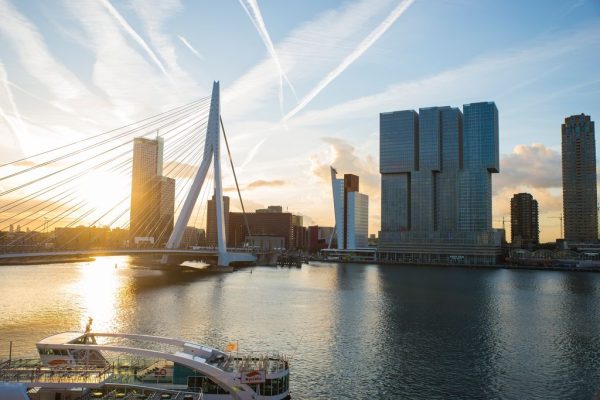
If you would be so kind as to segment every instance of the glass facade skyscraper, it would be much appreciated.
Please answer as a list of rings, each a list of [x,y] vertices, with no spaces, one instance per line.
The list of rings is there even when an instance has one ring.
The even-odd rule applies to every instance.
[[[463,105],[464,115],[458,108],[438,107],[421,108],[418,113],[413,110],[380,113],[380,171],[382,180],[381,227],[379,238],[380,255],[392,257],[392,261],[448,262],[454,260],[473,263],[494,263],[500,251],[500,233],[492,230],[491,201],[491,174],[499,171],[498,124],[498,111],[493,101]]]
[[[595,139],[594,123],[589,116],[582,114],[568,117],[562,125],[562,169],[563,191],[563,203],[565,236],[566,242],[577,243],[593,243],[598,241],[597,186]]]

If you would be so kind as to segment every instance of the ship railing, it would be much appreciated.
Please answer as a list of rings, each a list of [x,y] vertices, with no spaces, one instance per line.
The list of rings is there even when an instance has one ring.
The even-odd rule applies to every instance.
[[[269,374],[279,373],[289,369],[289,358],[285,355],[278,353],[252,352],[242,355],[235,353],[230,353],[224,361],[217,366],[227,372],[238,371],[264,370]]]

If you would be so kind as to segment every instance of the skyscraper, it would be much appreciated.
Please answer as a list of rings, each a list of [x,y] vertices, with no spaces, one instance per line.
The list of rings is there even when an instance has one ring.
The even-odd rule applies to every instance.
[[[539,212],[538,207],[538,203],[530,193],[518,193],[513,196],[510,203],[511,215],[511,242],[513,246],[530,248],[534,245],[539,244],[539,223],[538,218]]]
[[[339,250],[366,248],[368,245],[368,196],[359,192],[359,177],[352,174],[345,174],[343,179],[337,179],[337,172],[332,166],[331,173],[334,202],[334,208],[337,236],[337,244]]]
[[[175,183],[174,179],[162,177],[164,140],[160,137],[155,139],[135,138],[133,150],[131,202],[130,215],[130,245],[145,243],[155,245],[166,242],[173,226]]]
[[[463,105],[464,115],[458,108],[438,107],[421,108],[418,113],[413,110],[380,113],[380,171],[382,180],[381,227],[379,238],[380,254],[391,261],[444,262],[456,260],[475,263],[494,263],[500,253],[500,234],[492,230],[491,201],[491,174],[499,171],[498,125],[498,111],[493,101]]]
[[[597,189],[595,139],[594,123],[589,116],[581,114],[567,117],[562,125],[562,166],[563,200],[565,239],[568,243],[590,243],[597,242],[598,238]]]
[[[212,199],[208,200],[207,205],[207,213],[206,236],[207,246],[214,247],[218,246],[217,239],[217,226],[216,209],[215,196],[213,193]],[[229,231],[229,227],[230,215],[229,211],[230,205],[230,198],[227,196],[223,196],[223,210],[225,230],[225,236]],[[228,242],[231,246],[235,245],[229,241]],[[243,241],[239,242],[243,244]]]

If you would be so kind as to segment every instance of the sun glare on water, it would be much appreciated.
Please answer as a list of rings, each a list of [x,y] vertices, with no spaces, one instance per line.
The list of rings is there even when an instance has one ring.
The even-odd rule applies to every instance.
[[[81,266],[81,276],[79,281],[74,288],[76,295],[80,297],[81,319],[81,326],[83,330],[87,323],[89,317],[93,318],[93,330],[98,331],[109,331],[115,328],[115,323],[116,309],[124,284],[119,275],[119,265],[123,264],[123,257],[101,257],[86,265]]]

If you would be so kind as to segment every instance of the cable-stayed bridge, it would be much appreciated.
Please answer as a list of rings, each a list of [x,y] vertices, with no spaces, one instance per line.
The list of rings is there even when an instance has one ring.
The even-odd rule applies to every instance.
[[[2,236],[0,259],[79,255],[162,254],[162,263],[167,264],[169,256],[201,255],[215,258],[219,266],[227,266],[236,262],[252,262],[257,258],[245,249],[227,249],[220,152],[222,134],[225,139],[233,176],[237,182],[220,112],[220,96],[219,83],[214,81],[212,95],[137,122],[18,160],[0,165],[0,232]],[[186,225],[198,226],[205,222],[208,198],[213,195],[216,238],[214,246],[194,249],[181,248]],[[89,235],[89,231],[81,228],[108,227],[114,232],[128,232],[127,247],[121,242],[99,248],[77,248],[83,235]],[[59,243],[56,234],[66,228],[73,228],[69,237]],[[151,240],[139,246],[136,240],[140,238]],[[141,150],[134,154],[134,142],[139,144]],[[238,187],[239,200],[243,211],[243,201]],[[143,145],[152,151],[143,151]]]

